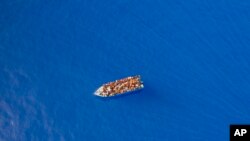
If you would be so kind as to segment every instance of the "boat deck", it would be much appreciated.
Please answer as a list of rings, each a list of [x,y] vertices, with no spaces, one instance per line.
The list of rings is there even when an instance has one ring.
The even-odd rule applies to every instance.
[[[132,76],[128,77],[118,80],[104,84],[99,88],[97,90],[95,93],[95,95],[103,97],[109,97],[117,95],[124,94],[128,92],[130,92],[141,89],[144,87],[142,82],[141,79],[140,75],[135,75],[137,76]]]

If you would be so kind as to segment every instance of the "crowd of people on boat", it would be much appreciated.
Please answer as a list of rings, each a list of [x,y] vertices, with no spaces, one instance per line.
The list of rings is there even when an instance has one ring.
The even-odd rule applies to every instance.
[[[104,85],[103,88],[103,96],[112,96],[118,94],[120,94],[135,90],[141,87],[141,85],[140,76],[135,76],[133,77],[129,77],[122,79],[114,81],[116,82],[111,82]]]

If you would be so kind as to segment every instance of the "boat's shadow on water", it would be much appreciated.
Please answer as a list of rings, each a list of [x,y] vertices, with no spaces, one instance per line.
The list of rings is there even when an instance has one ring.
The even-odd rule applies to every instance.
[[[125,93],[126,94],[122,94],[110,97],[105,97],[95,96],[101,100],[107,101],[105,100],[111,100],[118,99],[131,96],[135,96],[141,93],[143,90],[137,90],[137,91]]]

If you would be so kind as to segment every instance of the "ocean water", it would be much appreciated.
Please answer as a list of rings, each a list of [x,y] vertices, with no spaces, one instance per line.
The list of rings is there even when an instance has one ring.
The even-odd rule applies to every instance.
[[[171,0],[67,0],[1,0],[0,5],[0,141],[105,141],[109,140],[116,141],[184,141],[229,141],[229,125],[238,123],[243,124],[250,123],[250,3],[246,0],[211,0],[207,1],[195,0]],[[136,74],[141,74],[145,87],[142,91],[126,96],[109,99],[104,99],[93,96],[93,92],[102,84],[114,80]]]

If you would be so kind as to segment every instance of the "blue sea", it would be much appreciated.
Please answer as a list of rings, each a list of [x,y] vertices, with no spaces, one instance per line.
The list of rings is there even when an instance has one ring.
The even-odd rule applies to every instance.
[[[1,0],[0,5],[0,141],[7,141],[148,141],[229,141],[229,124],[250,124],[250,1],[246,0],[128,0],[8,0]],[[115,98],[100,98],[93,95],[94,91],[104,83],[125,77],[140,74],[145,86],[141,91],[128,95]]]

